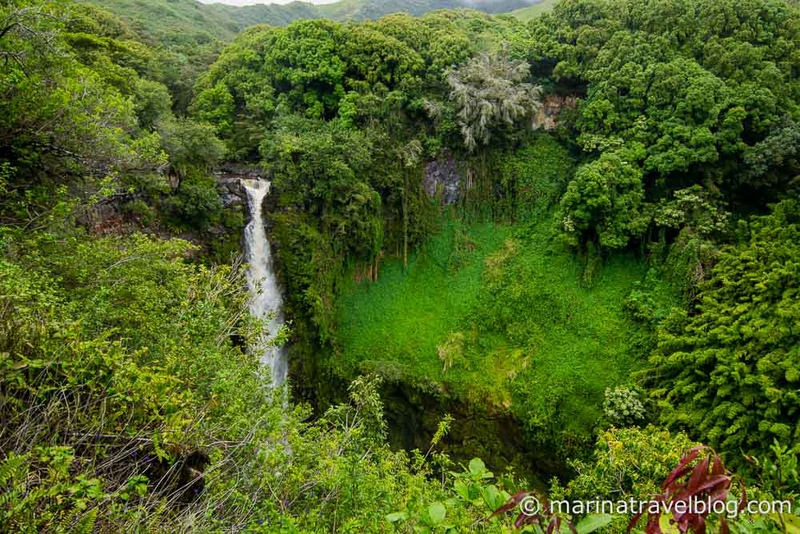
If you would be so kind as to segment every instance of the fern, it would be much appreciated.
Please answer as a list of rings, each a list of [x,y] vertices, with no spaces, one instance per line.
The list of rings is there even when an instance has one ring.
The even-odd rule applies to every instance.
[[[26,472],[27,460],[26,456],[21,456],[11,452],[7,458],[0,464],[0,487],[4,487],[11,481],[16,478],[24,477]]]
[[[98,508],[93,508],[78,518],[71,532],[74,534],[91,534],[94,530],[98,512]]]

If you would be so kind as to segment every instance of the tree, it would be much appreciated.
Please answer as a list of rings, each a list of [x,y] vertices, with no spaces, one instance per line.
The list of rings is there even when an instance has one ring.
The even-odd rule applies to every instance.
[[[765,457],[773,440],[798,450],[800,431],[800,398],[797,393],[800,382],[800,335],[796,327],[800,318],[800,205],[792,199],[775,205],[770,215],[756,218],[751,222],[750,237],[746,242],[723,249],[708,281],[702,285],[698,304],[692,315],[677,312],[667,320],[660,335],[658,349],[650,360],[655,367],[650,386],[663,411],[662,416],[664,422],[707,440],[722,452],[730,453],[729,463],[740,464],[739,450]]]
[[[602,153],[599,159],[579,167],[561,200],[561,228],[571,245],[581,247],[591,243],[607,249],[617,249],[625,247],[631,238],[643,236],[649,222],[647,212],[642,210],[644,199],[641,169],[628,161],[622,153]]]
[[[166,120],[157,126],[161,135],[164,148],[169,156],[173,170],[182,177],[192,168],[205,172],[219,162],[223,155],[224,149],[222,142],[215,136],[214,127],[210,124],[183,118]]]
[[[513,127],[521,120],[532,115],[540,106],[541,87],[524,82],[529,73],[529,66],[524,61],[513,61],[508,58],[508,54],[506,50],[493,54],[481,52],[457,69],[450,70],[447,74],[447,79],[450,90],[450,99],[455,103],[465,146],[472,152],[479,145],[488,145],[492,135],[498,136],[503,129],[507,130]]]
[[[71,57],[69,48],[63,40],[63,22],[67,13],[56,4],[17,1],[0,6],[0,57],[5,58],[0,66],[0,149],[2,156],[23,165],[31,164],[31,157],[40,165],[48,156],[63,163],[65,159],[99,168],[126,163],[129,155],[125,145],[129,138],[125,133],[135,129],[135,117],[131,103],[119,91],[105,83],[100,74]]]
[[[578,144],[588,153],[614,152],[623,147],[638,146],[636,158],[628,161],[642,168],[642,211],[670,197],[672,192],[697,185],[714,194],[721,203],[763,212],[767,203],[781,198],[795,175],[797,138],[791,117],[797,117],[797,96],[800,86],[795,57],[800,46],[800,24],[796,9],[785,2],[769,0],[682,0],[678,2],[613,0],[567,0],[530,24],[535,37],[527,54],[536,73],[563,90],[582,96],[575,123]],[[658,219],[649,224],[663,230]]]

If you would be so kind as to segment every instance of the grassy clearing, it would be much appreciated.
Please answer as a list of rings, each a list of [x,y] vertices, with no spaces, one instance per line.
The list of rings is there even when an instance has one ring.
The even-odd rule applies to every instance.
[[[647,272],[644,263],[631,255],[609,258],[590,286],[581,283],[581,261],[551,238],[552,221],[546,217],[533,224],[509,226],[487,223],[464,226],[453,220],[412,259],[405,273],[399,260],[386,262],[376,283],[353,284],[338,300],[339,344],[341,351],[337,362],[347,374],[374,370],[393,379],[430,385],[468,401],[512,410],[530,429],[548,434],[565,431],[586,436],[601,415],[604,388],[631,382],[631,373],[639,367],[641,359],[636,344],[643,332],[623,314],[623,300]]]
[[[524,21],[530,20],[538,16],[543,13],[551,11],[557,0],[541,0],[543,1],[530,6],[512,11],[511,14]]]
[[[402,373],[401,378],[424,382],[427,378],[442,383],[446,381],[437,352],[437,348],[451,332],[455,331],[476,305],[480,292],[484,259],[512,233],[509,228],[487,223],[464,228],[459,222],[449,221],[438,234],[417,254],[411,256],[408,269],[404,271],[401,260],[390,260],[381,267],[379,282],[355,284],[338,300],[339,342],[343,348],[342,363],[350,370],[376,370],[392,375]]]
[[[644,333],[639,325],[630,321],[623,312],[623,301],[636,283],[644,279],[646,272],[645,264],[630,254],[611,257],[595,276],[590,287],[581,283],[582,266],[579,260],[550,241],[547,235],[548,222],[535,225],[527,236],[516,240],[518,250],[498,276],[500,288],[488,291],[487,315],[506,307],[505,338],[516,341],[515,346],[524,351],[523,369],[511,383],[514,412],[531,427],[582,434],[591,429],[602,414],[602,404],[605,387],[632,383],[631,375],[643,362],[636,344]],[[503,331],[503,325],[496,325],[494,329]]]

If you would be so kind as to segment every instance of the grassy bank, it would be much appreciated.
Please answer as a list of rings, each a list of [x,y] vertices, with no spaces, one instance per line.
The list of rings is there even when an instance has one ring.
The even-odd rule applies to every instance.
[[[552,220],[547,217],[528,225],[506,225],[487,223],[467,225],[451,220],[444,223],[442,231],[412,257],[406,270],[398,259],[385,262],[377,282],[354,283],[337,299],[340,353],[333,362],[345,375],[374,370],[389,378],[432,389],[495,409],[510,410],[535,433],[588,435],[601,414],[604,388],[631,383],[631,374],[640,366],[639,341],[641,328],[626,317],[622,303],[634,286],[646,277],[646,265],[631,255],[608,258],[590,284],[582,283],[582,263],[551,237]]]

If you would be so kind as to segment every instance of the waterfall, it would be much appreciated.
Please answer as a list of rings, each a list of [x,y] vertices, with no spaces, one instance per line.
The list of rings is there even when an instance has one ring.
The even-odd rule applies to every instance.
[[[272,346],[272,341],[283,324],[282,297],[273,268],[270,248],[265,229],[262,213],[263,200],[269,191],[270,182],[258,180],[242,180],[242,184],[247,194],[250,216],[250,220],[244,232],[246,256],[249,266],[246,277],[251,295],[249,306],[250,312],[257,318],[267,320],[268,335],[261,338],[254,349],[260,352],[261,363],[271,371],[273,387],[280,387],[285,381],[288,371],[286,351],[281,347]]]

